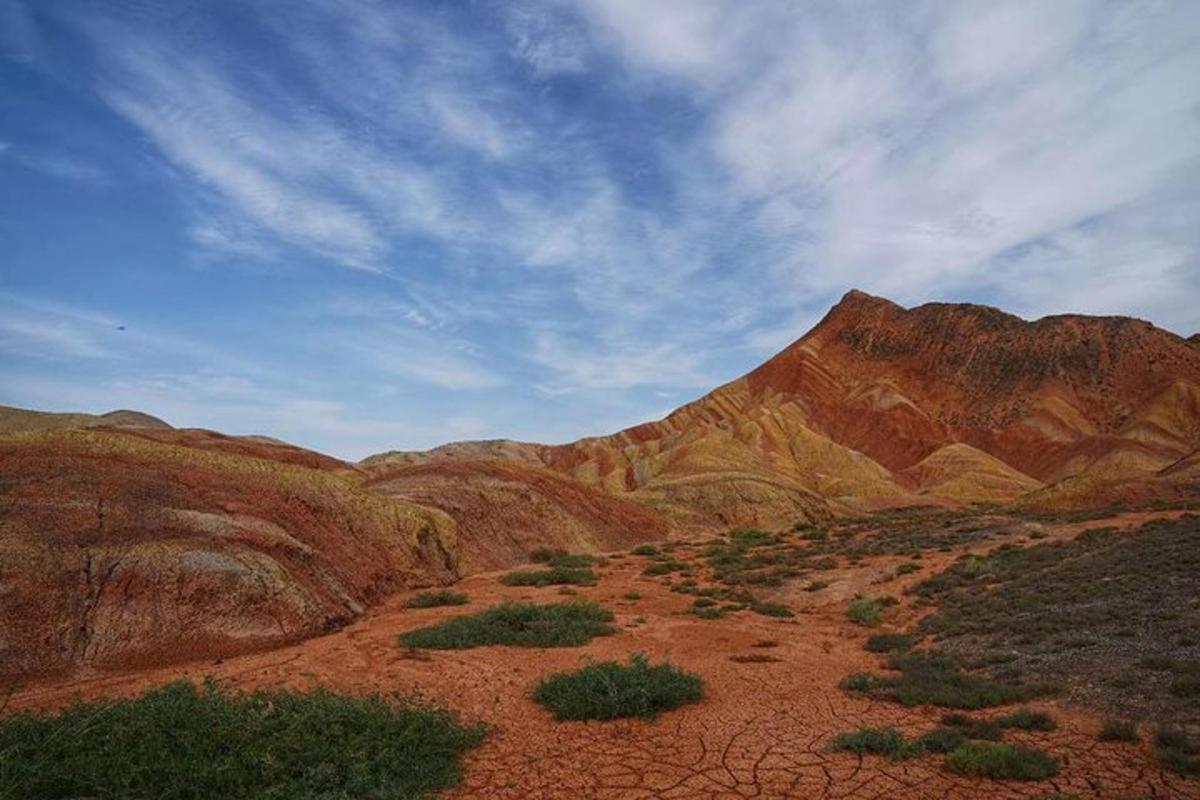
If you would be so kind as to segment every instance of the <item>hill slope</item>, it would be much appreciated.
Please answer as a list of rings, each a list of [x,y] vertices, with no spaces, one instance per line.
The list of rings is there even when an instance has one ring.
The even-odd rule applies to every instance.
[[[703,524],[779,524],[829,513],[920,503],[1008,502],[1032,492],[1052,503],[1098,502],[1119,495],[1121,483],[1160,480],[1160,471],[1200,448],[1200,347],[1144,321],[1119,317],[1054,316],[1030,322],[983,305],[933,303],[910,309],[852,290],[810,332],[756,369],[658,421],[560,447],[512,443],[462,443],[421,454],[387,454],[370,460],[438,461],[463,457],[526,461],[550,467],[583,483],[648,504],[676,519]],[[1077,486],[1071,493],[1041,491],[1068,479]]]

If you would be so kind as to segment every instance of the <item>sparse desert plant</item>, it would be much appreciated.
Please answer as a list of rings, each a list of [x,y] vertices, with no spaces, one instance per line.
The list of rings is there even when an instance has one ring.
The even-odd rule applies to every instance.
[[[752,653],[750,654],[737,654],[730,656],[730,660],[736,663],[778,663],[782,660],[770,655],[759,653]]]
[[[751,604],[751,610],[761,615],[779,618],[789,618],[794,616],[793,612],[785,605],[780,603],[766,602],[756,602]]]
[[[682,562],[674,560],[667,560],[663,561],[657,561],[650,564],[644,569],[642,575],[650,577],[664,575],[680,571],[685,569],[687,565]]]
[[[847,609],[847,615],[851,621],[864,626],[872,627],[881,624],[884,611],[884,605],[879,599],[859,597],[852,601]]]
[[[695,599],[693,603],[693,608],[703,608],[712,607],[718,605],[718,602],[710,597],[702,596]]]
[[[898,730],[890,728],[862,728],[853,732],[840,734],[834,739],[833,747],[834,751],[849,751],[860,755],[867,754],[883,755],[896,761],[921,754],[923,748],[907,741]]]
[[[957,749],[965,743],[969,737],[958,728],[941,726],[919,737],[914,743],[925,751],[936,753],[950,753]]]
[[[1112,741],[1135,742],[1139,740],[1136,725],[1129,720],[1115,719],[1106,719],[1098,736],[1101,741]]]
[[[1057,762],[1044,752],[1034,748],[998,742],[982,741],[969,741],[953,751],[949,756],[947,763],[951,770],[967,776],[1021,780],[1040,780],[1052,777],[1058,773]]]
[[[181,680],[134,699],[79,702],[50,717],[21,713],[0,720],[0,796],[7,798],[111,797],[126,800],[178,800],[215,797],[242,800],[254,798],[381,797],[424,798],[456,783],[460,774],[458,756],[482,742],[485,732],[481,726],[464,727],[451,712],[423,705],[413,698],[345,697],[323,690],[302,693],[282,690],[241,693],[207,681],[201,688]]]
[[[543,570],[518,570],[501,575],[500,582],[507,586],[529,586],[542,587],[552,585],[595,585],[597,576],[589,569],[585,568],[559,567],[551,567]]]
[[[630,591],[623,594],[623,599],[631,601],[635,601],[640,600],[643,596],[638,592],[634,591]]]
[[[829,583],[825,581],[817,580],[809,582],[805,587],[805,592],[814,592],[819,591],[828,587]]]
[[[635,547],[630,551],[632,555],[647,556],[655,556],[660,555],[660,549],[654,546],[647,544],[643,544]]]
[[[1023,730],[1044,731],[1049,731],[1057,729],[1057,723],[1053,716],[1043,712],[1034,711],[1027,708],[1022,708],[1011,714],[997,718],[996,723],[1003,728],[1015,728]]]
[[[612,613],[594,602],[580,600],[561,604],[541,605],[525,603],[505,603],[475,614],[456,617],[436,625],[407,632],[398,637],[402,645],[430,649],[462,649],[494,645],[507,645],[527,647],[570,647],[585,644],[593,638],[615,633]]]
[[[899,675],[873,675],[866,673],[858,673],[841,682],[842,688],[865,693],[873,697],[892,700],[906,706],[929,705],[959,709],[975,709],[1006,705],[1047,692],[1046,686],[1017,686],[962,672],[951,658],[940,653],[914,652],[892,654],[887,665]]]
[[[915,573],[919,571],[920,569],[919,565],[909,562],[898,565],[895,571],[896,577]]]
[[[1200,745],[1181,729],[1161,726],[1155,734],[1155,753],[1158,760],[1165,768],[1185,776],[1200,776]]]
[[[565,555],[566,551],[559,549],[553,549],[546,547],[537,547],[530,551],[528,558],[530,562],[537,563],[547,563],[557,555]]]
[[[962,734],[966,739],[996,741],[1002,739],[1003,731],[1000,725],[995,721],[977,718],[959,713],[944,714],[941,720],[943,726],[954,729]]]
[[[425,608],[445,606],[464,605],[469,602],[469,597],[464,593],[447,590],[432,590],[419,593],[410,598],[406,605],[410,608]]]
[[[543,679],[534,690],[533,696],[536,701],[552,710],[557,720],[607,720],[630,717],[652,718],[661,712],[699,701],[703,695],[703,683],[697,675],[679,669],[669,664],[651,665],[645,654],[633,654],[628,666],[612,661],[593,663],[577,671],[558,673]]]
[[[865,647],[869,652],[880,653],[908,650],[915,644],[917,637],[909,634],[889,633],[871,636],[868,640]]]

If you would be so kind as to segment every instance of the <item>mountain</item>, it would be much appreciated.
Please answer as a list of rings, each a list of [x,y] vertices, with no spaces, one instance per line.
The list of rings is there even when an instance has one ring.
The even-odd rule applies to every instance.
[[[663,512],[676,525],[786,524],[801,519],[901,505],[1024,501],[1068,505],[1123,499],[1122,486],[1137,484],[1170,494],[1195,491],[1195,483],[1163,471],[1200,448],[1200,347],[1139,319],[1056,315],[1031,322],[981,305],[932,303],[910,309],[852,290],[808,333],[756,369],[655,422],[557,447],[517,443],[461,443],[420,454],[381,454],[363,462],[368,471],[388,462],[442,462],[465,458],[536,464]]]

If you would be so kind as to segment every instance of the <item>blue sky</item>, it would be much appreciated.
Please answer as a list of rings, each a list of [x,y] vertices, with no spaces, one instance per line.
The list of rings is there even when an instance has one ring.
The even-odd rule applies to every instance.
[[[751,368],[804,332],[850,286],[910,304],[942,299],[991,303],[1028,317],[1065,312],[1135,314],[1187,336],[1200,325],[1200,2],[769,2],[708,0],[493,2],[0,0],[0,403],[56,410],[142,409],[180,425],[271,435],[345,457],[474,437],[564,441],[652,419]]]

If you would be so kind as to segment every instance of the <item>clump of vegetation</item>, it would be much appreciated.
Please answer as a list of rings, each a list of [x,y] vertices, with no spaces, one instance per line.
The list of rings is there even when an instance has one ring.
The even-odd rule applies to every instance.
[[[794,526],[793,531],[799,534],[800,538],[807,541],[823,542],[828,540],[829,536],[827,531],[810,523],[798,523]]]
[[[584,568],[554,566],[544,570],[518,570],[501,575],[500,582],[507,586],[529,586],[542,587],[550,585],[596,585],[596,576],[590,569]]]
[[[852,601],[847,609],[847,617],[857,624],[870,627],[878,626],[882,621],[885,608],[884,604],[880,599],[860,597]]]
[[[753,611],[761,615],[780,618],[789,618],[795,616],[789,607],[781,603],[765,602],[753,602],[750,607]]]
[[[553,558],[558,555],[566,555],[566,551],[559,549],[552,549],[545,547],[537,547],[530,551],[528,558],[532,563],[547,563]]]
[[[805,592],[814,592],[822,590],[829,586],[829,582],[818,580],[812,580],[805,587]]]
[[[841,683],[844,689],[861,692],[880,699],[888,699],[907,706],[930,705],[959,709],[975,709],[999,706],[1021,701],[1048,691],[1045,687],[1006,684],[962,672],[952,658],[940,653],[928,652],[896,653],[889,658],[888,665],[891,669],[898,671],[899,675],[874,675],[867,673],[855,673]]]
[[[909,634],[890,633],[874,635],[867,640],[866,649],[871,652],[880,653],[909,650],[917,641],[917,636]]]
[[[947,763],[951,770],[964,775],[999,779],[1038,780],[1052,777],[1058,773],[1057,761],[1039,749],[997,742],[981,741],[969,741],[957,748],[949,755]]]
[[[697,675],[679,669],[669,664],[651,665],[644,654],[634,654],[628,666],[612,661],[593,663],[577,671],[554,674],[542,680],[535,689],[533,695],[536,701],[552,710],[557,720],[607,720],[630,717],[652,718],[661,712],[699,701],[703,695],[703,683]]]
[[[655,556],[660,555],[660,550],[655,546],[648,544],[644,544],[635,547],[631,550],[631,554],[642,556]]]
[[[730,657],[730,660],[736,663],[780,663],[781,659],[767,654],[759,653],[752,653],[750,654],[736,654]]]
[[[703,596],[696,598],[693,602],[693,608],[701,608],[712,607],[718,605],[718,601],[710,597]]]
[[[631,601],[635,601],[640,600],[643,596],[638,592],[634,591],[630,591],[623,594],[623,599]]]
[[[950,713],[943,716],[941,721],[943,726],[958,731],[965,739],[996,741],[1001,739],[1003,733],[999,724],[995,721],[971,717],[960,713]]]
[[[1160,763],[1168,769],[1185,776],[1200,776],[1200,743],[1196,742],[1182,730],[1168,727],[1158,729],[1155,738],[1155,753]]]
[[[983,652],[1002,651],[1013,654],[1014,661],[981,666],[990,677],[1009,681],[1020,673],[1024,682],[1062,681],[1074,691],[1087,687],[1088,701],[1102,705],[1113,715],[1181,724],[1194,720],[1195,701],[1200,698],[1200,665],[1190,645],[1200,627],[1200,605],[1195,603],[1195,575],[1200,573],[1200,527],[1195,516],[1150,522],[1131,532],[1094,528],[1070,540],[1049,540],[1024,548],[999,548],[983,556],[966,556],[944,572],[930,576],[913,588],[915,594],[937,604],[939,609],[920,623],[917,630],[934,638],[943,651],[970,657]]]
[[[431,649],[461,649],[494,645],[507,645],[527,647],[567,647],[583,645],[595,637],[614,634],[617,630],[612,626],[613,614],[594,602],[582,600],[560,604],[542,605],[523,603],[505,603],[476,614],[457,617],[436,625],[407,632],[400,636],[400,641],[404,646]]]
[[[883,755],[894,760],[906,759],[922,753],[924,748],[909,742],[896,728],[871,728],[867,727],[853,732],[840,734],[835,739],[833,746],[834,751],[849,751],[860,755],[867,754]]]
[[[914,744],[926,751],[937,753],[950,753],[962,746],[969,738],[962,730],[951,727],[941,726],[919,737]]]
[[[1098,738],[1102,741],[1111,741],[1134,742],[1139,740],[1137,729],[1134,723],[1128,720],[1114,719],[1109,719],[1104,722]]]
[[[1057,723],[1053,716],[1043,712],[1039,712],[1026,708],[1022,708],[1011,714],[999,718],[995,721],[1001,728],[1015,728],[1023,730],[1042,731],[1049,731],[1057,729]]]
[[[486,733],[481,726],[464,727],[451,712],[423,705],[411,698],[345,697],[322,690],[304,693],[281,691],[236,692],[209,681],[201,687],[180,680],[135,699],[78,703],[53,716],[15,714],[0,720],[0,796],[17,798],[110,797],[125,800],[181,800],[207,796],[243,800],[267,797],[303,798],[366,797],[424,798],[457,783],[460,775],[459,756],[480,743]]]
[[[642,575],[651,577],[659,576],[681,571],[687,569],[687,564],[682,561],[670,560],[656,561],[651,563],[644,569]]]
[[[895,571],[896,577],[915,573],[919,571],[920,569],[919,565],[909,562],[898,565]]]
[[[469,597],[464,593],[447,590],[432,590],[419,593],[410,598],[406,605],[410,608],[425,608],[447,606],[464,605],[469,602]]]

